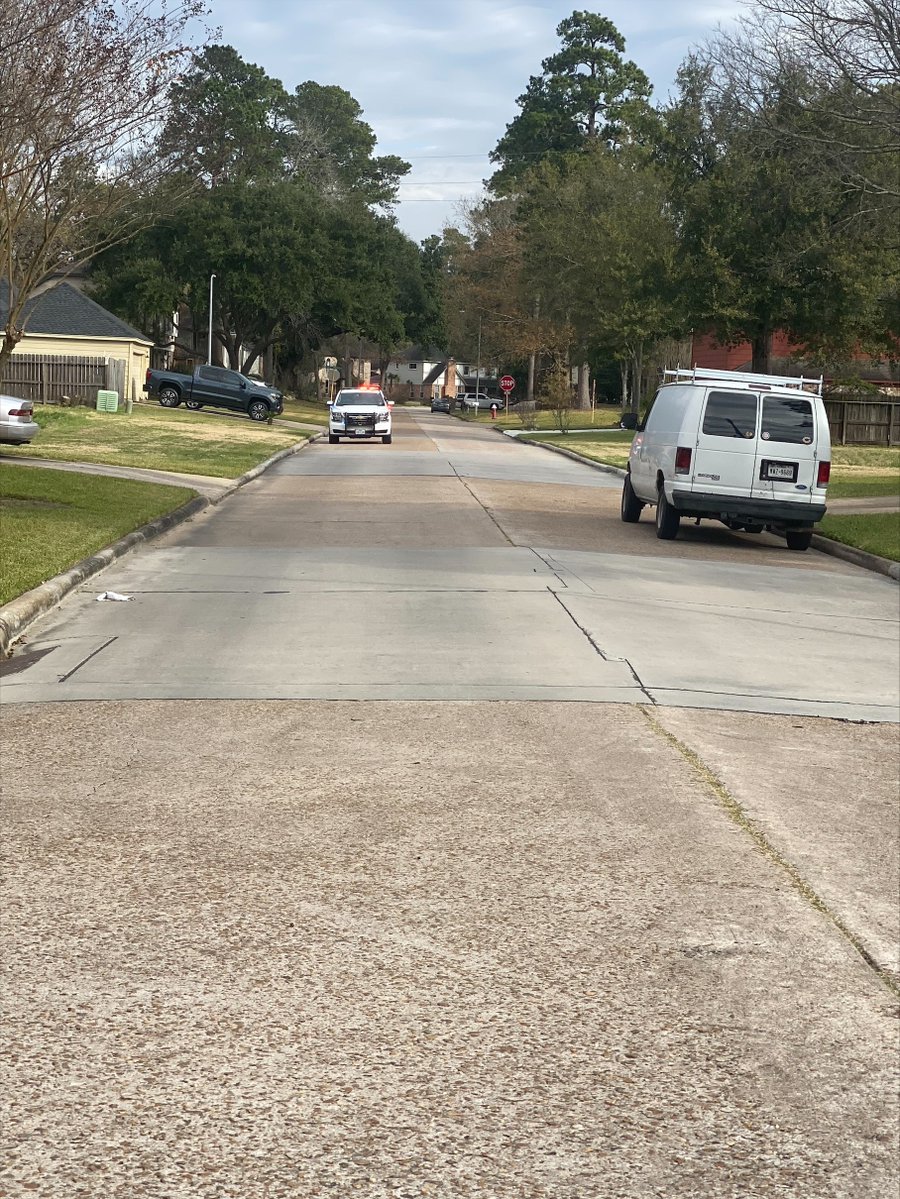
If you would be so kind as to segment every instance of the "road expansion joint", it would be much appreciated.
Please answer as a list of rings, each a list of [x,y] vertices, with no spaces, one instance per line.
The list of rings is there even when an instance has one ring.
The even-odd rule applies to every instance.
[[[824,916],[853,948],[884,985],[896,996],[900,996],[900,985],[888,971],[871,955],[862,942],[816,891],[796,866],[778,849],[759,825],[747,813],[741,804],[729,791],[723,782],[695,751],[664,727],[656,715],[642,705],[636,705],[653,732],[679,754],[689,766],[696,777],[715,798],[719,807],[752,841],[759,852],[786,876],[791,886],[807,904]]]
[[[644,685],[637,672],[631,663],[627,658],[608,655],[597,642],[591,634],[577,619],[558,593],[548,586],[548,590],[586,639],[601,659],[607,662],[616,662],[624,664],[630,672],[638,688],[645,697],[648,703],[655,706],[657,702]]]
[[[109,646],[119,639],[116,635],[106,641],[83,658],[78,663],[65,673],[59,676],[58,681],[60,684],[65,682],[75,674],[81,667],[85,665]]]
[[[480,507],[494,524],[509,546],[515,546],[516,543],[511,539],[499,523],[493,513],[485,505],[474,492],[464,476],[462,476],[453,464],[449,463],[457,480],[462,484],[464,488]]]

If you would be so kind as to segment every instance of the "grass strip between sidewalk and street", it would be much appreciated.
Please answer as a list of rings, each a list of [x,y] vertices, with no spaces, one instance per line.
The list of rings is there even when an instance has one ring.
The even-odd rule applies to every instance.
[[[892,561],[900,561],[900,513],[868,513],[861,514],[827,515],[814,531],[830,539]]]
[[[5,604],[150,521],[178,509],[197,494],[193,489],[62,471],[4,464],[0,468],[0,558],[2,569],[0,584],[0,604]]]
[[[238,477],[279,451],[295,444],[303,435],[301,430],[282,429],[263,423],[255,423],[243,415],[197,412],[141,404],[131,413],[101,413],[82,408],[35,407],[35,419],[41,430],[30,444],[19,447],[3,446],[1,459],[34,458],[145,468],[229,479]]]

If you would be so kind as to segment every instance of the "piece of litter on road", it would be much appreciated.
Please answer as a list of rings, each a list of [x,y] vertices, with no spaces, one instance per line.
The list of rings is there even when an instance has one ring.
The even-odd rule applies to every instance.
[[[97,596],[97,601],[113,601],[126,602],[132,600],[132,596],[125,595],[111,591],[105,591]]]

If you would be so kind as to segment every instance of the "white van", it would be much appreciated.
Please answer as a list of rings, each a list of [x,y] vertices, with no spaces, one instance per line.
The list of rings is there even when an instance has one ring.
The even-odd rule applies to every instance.
[[[764,529],[784,535],[790,550],[807,550],[815,523],[823,518],[831,458],[830,432],[822,398],[822,380],[699,369],[667,371],[646,420],[639,425],[632,443],[621,505],[622,521],[636,523],[645,504],[656,507],[656,534],[661,539],[676,538],[681,517],[717,519],[731,529],[760,534]]]

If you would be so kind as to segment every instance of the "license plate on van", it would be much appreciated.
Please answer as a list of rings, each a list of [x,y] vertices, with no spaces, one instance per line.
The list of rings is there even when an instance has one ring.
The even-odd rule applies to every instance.
[[[764,460],[761,465],[760,479],[765,480],[796,482],[798,473],[798,463],[779,462]]]

